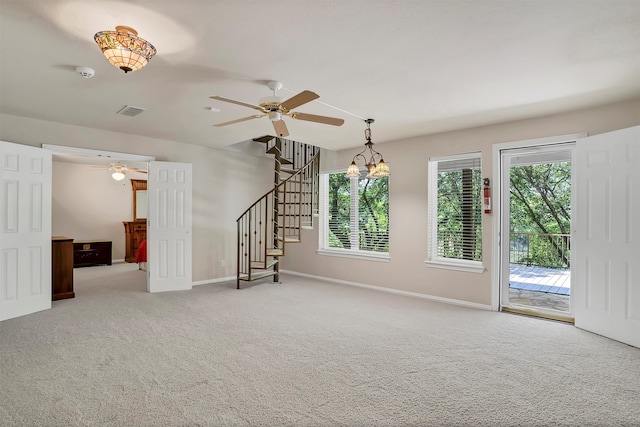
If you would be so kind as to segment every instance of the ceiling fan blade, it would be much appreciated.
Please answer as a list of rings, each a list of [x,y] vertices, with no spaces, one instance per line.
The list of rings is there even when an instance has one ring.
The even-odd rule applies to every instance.
[[[216,124],[213,126],[219,127],[233,124],[253,119],[259,118],[265,116],[263,115],[252,115],[254,116],[250,116],[226,122]]]
[[[343,119],[336,118],[303,113],[296,113],[298,112],[290,114],[293,119],[303,120],[320,123],[327,124],[335,126],[340,126],[344,123]]]
[[[278,136],[283,137],[289,136],[289,133],[286,125],[284,121],[282,120],[278,120],[280,121],[272,121],[275,131]]]
[[[128,171],[140,173],[147,174],[147,171],[145,170],[140,169],[136,168],[128,168],[127,167]]]
[[[245,103],[243,102],[230,99],[218,96],[210,96],[211,99],[227,102],[239,105],[258,110],[264,112],[264,110],[262,107],[250,104]]]
[[[281,103],[282,107],[287,110],[291,110],[299,106],[309,102],[315,99],[319,98],[319,94],[306,90],[299,93]]]

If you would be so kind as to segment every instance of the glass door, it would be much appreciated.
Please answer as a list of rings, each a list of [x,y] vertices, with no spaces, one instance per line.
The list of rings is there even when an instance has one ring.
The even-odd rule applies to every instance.
[[[501,276],[501,308],[506,311],[512,311],[564,320],[571,320],[571,264],[570,259],[571,231],[571,159],[574,145],[569,143],[505,150],[501,151],[501,184],[502,188],[501,215]]]

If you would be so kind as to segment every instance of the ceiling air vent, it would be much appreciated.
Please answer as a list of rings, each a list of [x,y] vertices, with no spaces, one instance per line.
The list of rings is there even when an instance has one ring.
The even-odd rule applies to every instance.
[[[126,105],[117,112],[117,114],[132,117],[136,116],[140,114],[146,110],[146,109],[138,107],[130,106]]]

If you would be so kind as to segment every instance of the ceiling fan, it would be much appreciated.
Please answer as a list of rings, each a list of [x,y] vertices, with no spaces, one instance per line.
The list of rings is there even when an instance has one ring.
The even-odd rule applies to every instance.
[[[344,123],[343,119],[291,111],[294,109],[320,97],[316,93],[306,90],[299,93],[288,99],[283,101],[280,97],[276,96],[276,92],[283,87],[282,82],[271,81],[266,84],[273,92],[273,96],[262,99],[259,105],[254,105],[218,96],[210,96],[211,99],[227,102],[251,108],[260,111],[261,114],[254,115],[226,122],[220,123],[213,125],[218,127],[225,126],[249,120],[268,116],[271,121],[278,137],[285,137],[289,135],[287,127],[281,117],[286,116],[295,119],[327,124],[335,126],[340,126]]]
[[[108,170],[112,171],[112,177],[117,181],[124,179],[126,172],[134,172],[147,174],[147,171],[139,168],[128,167],[125,165],[117,163],[113,163],[108,166],[94,166],[95,168]]]

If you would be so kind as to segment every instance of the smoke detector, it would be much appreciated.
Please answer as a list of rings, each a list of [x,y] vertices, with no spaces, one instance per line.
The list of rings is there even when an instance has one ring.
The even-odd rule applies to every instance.
[[[92,77],[95,75],[95,71],[91,68],[87,67],[76,67],[75,71],[83,77],[88,79]]]

